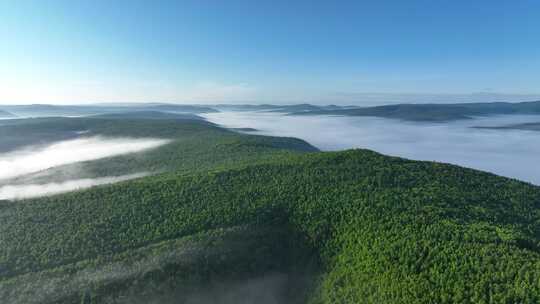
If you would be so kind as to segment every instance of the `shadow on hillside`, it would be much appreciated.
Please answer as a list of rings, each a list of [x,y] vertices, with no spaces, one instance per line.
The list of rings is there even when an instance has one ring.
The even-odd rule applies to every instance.
[[[285,223],[281,228],[239,227],[224,230],[218,233],[211,232],[196,236],[194,240],[177,248],[172,247],[153,257],[163,261],[149,268],[115,280],[102,280],[96,284],[91,284],[85,289],[62,299],[57,303],[86,303],[183,304],[208,304],[212,303],[229,304],[255,303],[260,304],[305,303],[308,295],[314,286],[319,268],[319,259],[314,250],[310,248],[301,236],[294,234]],[[189,246],[189,253],[170,259],[176,254],[169,250],[184,250]]]

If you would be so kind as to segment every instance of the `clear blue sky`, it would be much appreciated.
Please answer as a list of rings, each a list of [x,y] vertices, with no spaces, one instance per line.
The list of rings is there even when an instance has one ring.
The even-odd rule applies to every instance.
[[[540,99],[540,1],[467,0],[323,1],[104,1],[52,0],[48,1],[0,0],[0,103],[68,103],[152,101],[196,103],[223,102],[299,102],[363,104],[406,101],[482,101],[502,99],[510,101]]]

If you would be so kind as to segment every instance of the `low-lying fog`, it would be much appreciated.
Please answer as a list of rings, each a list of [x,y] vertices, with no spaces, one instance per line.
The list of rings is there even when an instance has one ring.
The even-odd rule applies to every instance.
[[[34,146],[8,153],[0,154],[0,199],[16,199],[34,197],[59,193],[104,184],[111,183],[143,176],[147,173],[105,177],[91,179],[77,179],[59,183],[29,184],[10,183],[10,179],[20,176],[37,172],[53,167],[85,161],[93,160],[152,149],[168,143],[168,140],[152,138],[112,138],[95,136],[61,141],[45,146]]]
[[[26,198],[30,198],[49,195],[87,188],[99,185],[114,183],[127,180],[145,176],[148,173],[139,173],[127,175],[87,179],[82,179],[72,180],[60,183],[32,184],[6,185],[0,187],[0,200],[13,200]]]
[[[353,148],[365,148],[386,154],[420,160],[429,160],[456,164],[534,183],[540,185],[540,168],[538,164],[540,157],[540,131],[476,129],[471,126],[496,126],[529,122],[540,122],[540,116],[521,116],[513,115],[488,117],[444,123],[419,123],[372,117],[312,116],[293,116],[264,112],[223,112],[203,115],[210,121],[231,128],[254,128],[259,131],[250,134],[258,134],[297,137],[303,139],[322,150],[339,150]]]
[[[73,163],[92,160],[150,149],[166,144],[169,140],[159,139],[147,139],[92,137],[87,137],[57,142],[43,147],[29,147],[8,153],[0,154],[0,180],[40,171],[57,166]]]

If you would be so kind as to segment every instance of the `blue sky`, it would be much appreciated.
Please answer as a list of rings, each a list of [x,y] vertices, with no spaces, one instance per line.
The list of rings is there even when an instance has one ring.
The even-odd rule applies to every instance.
[[[401,102],[436,102],[505,100],[512,101],[540,99],[540,1],[483,1],[438,0],[384,1],[72,1],[54,0],[48,1],[0,0],[0,103],[173,102],[194,103],[242,102],[369,104]]]

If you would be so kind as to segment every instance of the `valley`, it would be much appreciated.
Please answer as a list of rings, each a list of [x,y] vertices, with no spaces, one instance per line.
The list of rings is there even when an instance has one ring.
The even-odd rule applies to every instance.
[[[137,113],[111,117],[45,118],[9,122],[7,134],[31,134],[33,129],[48,134],[85,130],[81,137],[91,136],[166,139],[168,143],[150,150],[69,164],[14,178],[9,183],[41,183],[53,180],[60,182],[82,177],[93,178],[147,171],[147,176],[49,196],[0,201],[0,243],[3,249],[0,258],[0,297],[14,303],[188,303],[198,300],[253,298],[265,303],[333,303],[337,302],[398,303],[453,303],[467,300],[534,303],[540,299],[538,280],[540,254],[538,250],[540,188],[531,184],[453,165],[386,156],[366,149],[323,152],[304,141],[290,137],[264,136],[233,131],[197,118]]]

